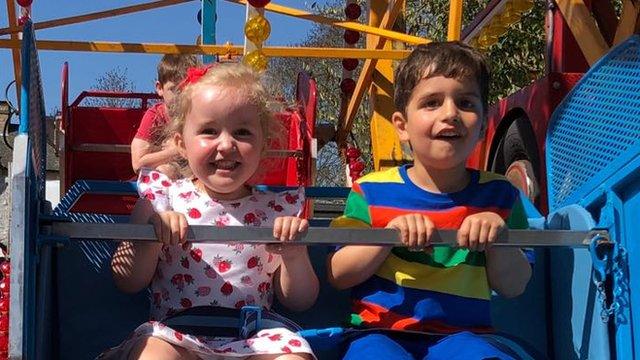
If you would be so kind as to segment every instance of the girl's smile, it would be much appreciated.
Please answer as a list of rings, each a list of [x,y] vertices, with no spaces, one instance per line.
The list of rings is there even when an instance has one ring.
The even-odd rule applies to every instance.
[[[254,174],[258,168],[265,139],[265,135],[262,130],[258,107],[251,102],[249,97],[243,89],[203,85],[203,87],[193,94],[191,110],[186,117],[183,132],[177,136],[178,144],[194,175],[208,191],[212,197],[230,199],[243,196],[246,191],[244,185]]]

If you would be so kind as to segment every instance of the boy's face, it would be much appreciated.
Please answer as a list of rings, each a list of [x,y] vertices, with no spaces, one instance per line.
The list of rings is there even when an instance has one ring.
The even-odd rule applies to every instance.
[[[170,105],[173,101],[176,95],[176,85],[173,81],[168,81],[162,84],[156,80],[155,88],[156,86],[156,92],[161,98],[162,96],[163,101],[166,105]]]
[[[404,114],[397,112],[393,114],[393,122],[402,141],[409,141],[413,150],[414,161],[426,168],[439,169],[443,170],[465,165],[467,157],[473,150],[483,131],[483,111],[479,86],[474,79],[466,79],[462,81],[442,76],[435,76],[421,79],[413,90]]]

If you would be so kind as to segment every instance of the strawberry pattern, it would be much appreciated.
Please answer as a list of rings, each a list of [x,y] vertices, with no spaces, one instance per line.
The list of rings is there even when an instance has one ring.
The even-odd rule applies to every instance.
[[[150,285],[151,294],[150,321],[135,329],[132,338],[107,353],[107,358],[113,354],[126,354],[140,336],[153,336],[188,349],[203,359],[241,358],[257,354],[279,354],[291,352],[312,353],[308,344],[303,338],[284,328],[262,330],[256,337],[245,340],[211,337],[201,338],[179,333],[156,321],[191,307],[212,305],[233,308],[239,308],[246,305],[257,305],[270,309],[273,299],[273,274],[281,264],[281,256],[268,253],[264,245],[252,245],[236,243],[217,244],[211,243],[187,243],[181,246],[165,246],[160,254],[155,274]],[[171,210],[183,213],[190,225],[240,226],[272,226],[275,218],[279,216],[298,216],[303,208],[304,196],[303,191],[292,191],[280,193],[260,192],[256,190],[249,196],[231,201],[219,201],[200,191],[189,178],[173,181],[163,174],[156,171],[142,170],[138,180],[139,195],[149,200],[158,212]]]

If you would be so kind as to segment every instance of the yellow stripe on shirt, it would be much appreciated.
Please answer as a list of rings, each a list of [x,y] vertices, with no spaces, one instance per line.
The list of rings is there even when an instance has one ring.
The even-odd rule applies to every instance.
[[[403,183],[404,181],[401,176],[398,167],[382,171],[374,172],[366,175],[361,178],[356,182],[360,183]]]
[[[490,299],[490,291],[485,268],[480,266],[473,266],[465,264],[460,264],[454,267],[448,268],[437,268],[414,262],[407,262],[391,253],[377,271],[376,275],[404,287],[432,291],[471,298],[482,299]]]

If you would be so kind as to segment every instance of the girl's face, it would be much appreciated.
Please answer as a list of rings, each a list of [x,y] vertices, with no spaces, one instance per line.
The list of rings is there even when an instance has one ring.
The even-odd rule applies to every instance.
[[[255,173],[259,164],[265,140],[259,117],[259,108],[250,102],[246,93],[240,89],[206,85],[202,85],[193,92],[191,110],[186,116],[184,128],[181,134],[176,135],[176,140],[182,156],[186,158],[193,173],[200,185],[213,197],[219,199],[236,199],[249,194],[245,184]]]

